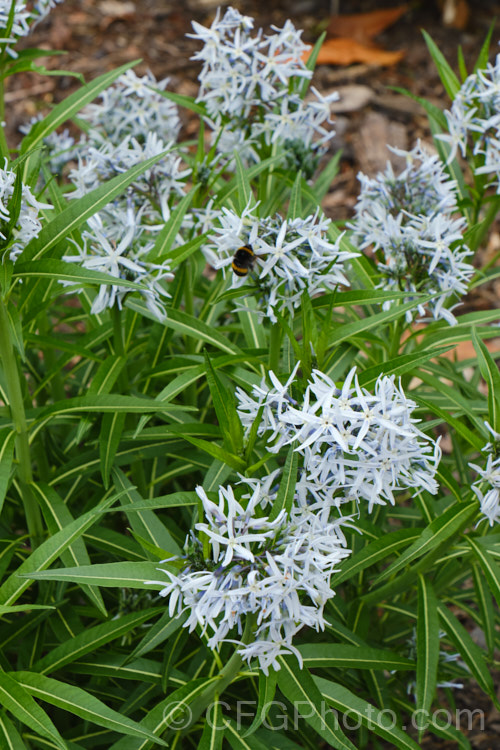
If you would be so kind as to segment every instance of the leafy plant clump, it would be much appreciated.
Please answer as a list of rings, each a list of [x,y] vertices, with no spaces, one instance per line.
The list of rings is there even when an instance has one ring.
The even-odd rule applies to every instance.
[[[178,95],[151,73],[139,77],[130,63],[87,84],[26,126],[20,148],[13,154],[0,134],[0,747],[127,750],[154,748],[316,748],[324,743],[338,750],[385,747],[417,750],[425,731],[470,749],[466,732],[478,710],[456,712],[456,692],[473,681],[498,706],[491,672],[498,643],[500,588],[500,374],[487,340],[498,337],[498,310],[460,312],[465,293],[500,275],[494,260],[480,269],[474,259],[499,209],[498,148],[500,62],[490,63],[487,40],[472,73],[456,76],[430,38],[427,43],[451,102],[444,113],[426,103],[435,145],[419,143],[405,153],[405,170],[360,177],[360,195],[352,220],[343,230],[323,215],[320,204],[336,172],[340,155],[331,152],[333,95],[324,96],[310,85],[320,42],[310,51],[291,21],[266,33],[235,8],[227,8],[207,28],[194,22],[192,36],[199,41],[200,87],[196,100]],[[34,68],[46,50],[16,50],[16,43],[56,2],[29,5],[15,0],[0,7],[1,78]],[[182,141],[179,106],[199,116],[198,142]],[[463,362],[453,355],[456,345],[472,340],[476,356]],[[482,646],[470,633],[482,630]]]

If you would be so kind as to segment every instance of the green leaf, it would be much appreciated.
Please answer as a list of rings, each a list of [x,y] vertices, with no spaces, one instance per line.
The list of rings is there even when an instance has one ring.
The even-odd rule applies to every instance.
[[[261,671],[259,671],[259,685],[258,702],[252,723],[243,736],[246,738],[253,734],[265,720],[273,704],[277,683],[277,672],[271,671],[267,676]]]
[[[89,103],[116,80],[122,74],[140,61],[136,60],[119,67],[98,77],[75,92],[53,107],[49,115],[33,126],[23,140],[19,153],[24,154],[41,146],[45,138]],[[25,175],[28,173],[25,168]]]
[[[223,724],[225,728],[225,738],[233,750],[269,750],[268,746],[260,741],[257,737],[249,735],[246,733],[242,735],[242,728],[237,722],[223,717]]]
[[[267,344],[267,340],[265,328],[259,322],[257,313],[258,307],[257,301],[252,297],[245,297],[240,299],[240,306],[247,308],[247,310],[238,309],[237,313],[245,338],[246,345],[250,348],[265,349]]]
[[[216,373],[213,367],[208,353],[204,350],[204,355],[207,380],[220,429],[223,436],[224,445],[235,454],[241,453],[243,448],[243,428],[236,407],[234,395],[234,388],[230,389],[223,385],[221,380]]]
[[[7,716],[5,712],[0,711],[0,747],[5,747],[5,750],[26,750],[26,746],[14,725]]]
[[[495,27],[495,23],[496,22],[492,21],[485,39],[483,43],[475,65],[474,67],[474,71],[483,69],[487,67],[489,60],[490,46],[492,35]]]
[[[0,705],[24,724],[34,730],[36,734],[49,739],[58,749],[67,750],[67,746],[49,717],[26,690],[10,675],[0,670]]]
[[[53,535],[62,530],[66,526],[75,521],[67,506],[53,488],[41,482],[32,485],[32,491],[42,511],[49,532]],[[90,565],[90,559],[83,540],[80,536],[69,547],[61,552],[61,560],[65,566],[78,565]],[[106,608],[99,590],[92,587],[82,586],[82,590],[103,615],[107,616]]]
[[[149,628],[147,633],[136,647],[127,660],[129,662],[140,657],[154,649],[169,639],[181,627],[188,617],[188,613],[186,612],[172,618],[167,609],[156,623]]]
[[[146,413],[154,413],[182,411],[190,407],[178,406],[155,400],[119,394],[104,394],[88,395],[62,400],[42,409],[36,420],[37,425],[55,417],[83,414],[91,412],[100,413],[112,413],[117,412],[141,414]]]
[[[314,71],[319,53],[322,45],[326,37],[326,32],[323,32],[316,41],[307,59],[306,66],[308,70]],[[309,87],[309,79],[306,77],[302,83],[300,92],[302,97],[304,97]]]
[[[77,519],[67,525],[61,530],[42,543],[4,582],[0,587],[0,604],[8,605],[16,601],[30,584],[30,580],[25,580],[24,576],[32,579],[37,572],[42,571],[55,561],[61,554],[66,549],[88,529],[101,516],[101,511],[107,509],[117,498],[116,494],[103,501],[91,510],[83,514]]]
[[[20,279],[33,277],[39,279],[49,279],[59,281],[67,281],[79,286],[86,285],[115,285],[118,283],[122,286],[137,290],[142,289],[141,285],[124,279],[120,279],[105,273],[97,271],[89,270],[77,264],[55,259],[42,259],[35,261],[30,261],[23,263],[18,263],[14,266],[13,277]]]
[[[221,706],[218,700],[214,700],[209,706],[202,735],[197,747],[200,750],[221,750],[225,729],[223,721]]]
[[[103,702],[79,687],[32,672],[20,671],[11,676],[31,695],[64,710],[68,711],[74,715],[115,732],[141,738],[151,739],[156,743],[163,746],[168,746],[163,741],[128,717],[110,708]]]
[[[392,712],[381,710],[359,697],[346,688],[329,680],[319,677],[314,677],[314,683],[320,691],[322,696],[334,709],[350,716],[355,716],[360,724],[384,739],[392,743],[401,750],[419,750],[419,745],[405,732],[394,724]]]
[[[181,334],[202,341],[211,345],[215,348],[233,354],[243,354],[227,337],[212,326],[206,324],[202,321],[180,310],[176,310],[169,308],[167,318],[162,324]],[[134,308],[138,307],[136,302]]]
[[[383,571],[377,578],[375,583],[379,583],[387,578],[392,576],[403,568],[429,552],[441,546],[467,525],[477,514],[478,507],[477,502],[470,503],[455,503],[433,521],[421,532],[420,536],[406,551],[399,559]]]
[[[399,530],[383,534],[380,538],[374,540],[368,544],[359,552],[353,555],[339,564],[339,572],[334,574],[333,581],[334,589],[342,582],[349,580],[367,568],[397,552],[403,547],[406,547],[408,543],[420,537],[421,529],[399,529]]]
[[[64,210],[48,223],[44,225],[38,236],[28,243],[19,257],[15,264],[38,260],[52,248],[58,244],[91,216],[113,200],[117,196],[124,192],[127,186],[168,152],[163,152],[132,167],[126,172],[115,177],[104,183],[89,193],[78,199],[72,200]]]
[[[99,440],[101,472],[105,489],[109,488],[110,475],[113,465],[115,457],[122,435],[125,422],[126,414],[122,412],[105,413],[103,416]]]
[[[9,321],[13,343],[23,361],[25,360],[25,353],[23,337],[23,332],[21,320],[19,313],[16,307],[10,304],[11,305],[6,305],[6,311]]]
[[[464,422],[452,416],[446,410],[439,407],[439,406],[415,393],[414,398],[417,403],[426,409],[440,417],[443,423],[454,429],[456,433],[466,440],[475,450],[480,451],[484,446],[484,442],[478,434],[470,429]]]
[[[500,566],[487,549],[484,548],[480,542],[473,537],[469,536],[466,541],[472,549],[480,565],[491,592],[500,607]]]
[[[141,611],[122,615],[117,619],[110,620],[104,623],[86,629],[70,638],[53,649],[33,665],[33,669],[41,674],[52,672],[60,669],[65,665],[70,664],[83,656],[96,650],[109,643],[126,635],[162,611],[156,607]]]
[[[340,161],[342,156],[342,151],[338,150],[325,167],[321,169],[319,174],[313,185],[313,191],[316,197],[316,204],[312,205],[310,209],[315,209],[318,204],[319,206],[327,193],[333,181],[339,170]]]
[[[0,430],[0,515],[8,488],[13,462],[15,438],[15,434],[12,429],[7,427]]]
[[[296,710],[300,710],[300,716],[325,740],[337,750],[357,750],[341,730],[336,716],[330,712],[322,711],[322,696],[309,672],[305,669],[300,669],[296,657],[285,657],[278,657],[281,668],[278,672],[278,686],[287,699],[294,705]]]
[[[289,449],[285,463],[279,482],[279,487],[276,499],[274,502],[269,518],[272,522],[284,508],[289,513],[293,504],[297,479],[299,454],[295,450],[292,444]]]
[[[148,261],[157,263],[160,258],[162,262],[167,259],[167,255],[173,244],[181,227],[185,215],[199,187],[198,184],[180,200],[172,214],[161,231],[157,235],[154,246],[147,256]]]
[[[203,104],[197,103],[191,96],[184,95],[168,90],[167,91],[153,88],[154,91],[169,100],[182,107],[184,107],[202,116],[206,116],[206,108]]]
[[[153,510],[143,510],[145,511],[134,512],[127,516],[131,526],[135,533],[142,537],[149,542],[155,547],[163,550],[167,550],[171,555],[181,555],[182,552],[177,543],[163,523],[154,512]],[[124,491],[122,506],[126,504],[140,504],[145,502],[142,497],[123,472],[119,468],[114,468],[112,473],[115,486],[118,490]],[[124,512],[127,513],[127,508],[123,507]]]
[[[424,30],[421,30],[430,53],[435,64],[444,87],[448,94],[450,99],[454,99],[461,86],[461,82],[457,77],[441,52],[428,33]]]
[[[437,607],[437,600],[431,584],[424,576],[419,575],[418,582],[418,612],[416,634],[417,658],[416,681],[416,700],[417,712],[424,716],[428,716],[436,692],[438,663],[440,646],[439,631],[439,621]]]
[[[475,563],[472,568],[476,598],[481,618],[481,625],[485,638],[488,649],[489,658],[492,659],[494,653],[496,632],[495,625],[495,611],[493,604],[491,592],[483,576],[481,565]]]
[[[241,215],[245,209],[250,206],[253,201],[253,196],[248,175],[248,170],[246,170],[236,149],[235,149],[233,153],[236,165],[236,182],[237,190],[236,205],[238,213]]]
[[[291,220],[302,216],[302,206],[301,191],[302,175],[300,169],[297,173],[292,189],[289,201],[286,220]]]
[[[405,312],[415,308],[415,301],[400,305],[392,305],[390,310],[375,314],[359,320],[343,324],[333,329],[331,334],[336,345],[354,336],[358,336],[375,328],[378,330],[391,321],[404,316]],[[432,298],[432,295],[424,295],[419,299],[419,303],[423,305]]]
[[[165,584],[158,580],[150,582],[154,578],[158,579],[162,576],[158,569],[158,562],[137,562],[115,562],[68,568],[59,568],[28,572],[23,571],[21,575],[34,580],[54,580],[116,588],[131,588],[144,590],[146,585],[151,587],[151,591],[163,588]]]
[[[441,624],[447,635],[459,652],[461,657],[475,678],[482,690],[495,700],[495,690],[492,677],[485,663],[483,651],[474,641],[452,612],[442,603],[439,602],[437,606]]]
[[[298,649],[303,659],[304,666],[310,668],[325,668],[329,667],[353,669],[397,670],[415,670],[414,662],[394,652],[384,649],[379,649],[366,646],[326,643],[311,643],[309,644],[301,644]]]
[[[488,386],[488,409],[489,423],[496,432],[500,432],[500,374],[497,364],[491,356],[487,348],[483,342],[477,335],[474,326],[471,330],[472,336],[472,341],[477,354],[479,367],[482,375]]]
[[[448,346],[439,349],[435,349],[401,355],[389,360],[373,366],[360,373],[358,379],[361,386],[368,387],[374,384],[381,375],[390,375],[394,374],[397,377],[412,371],[414,368],[430,359],[437,358],[454,347]]]
[[[213,458],[217,459],[231,467],[238,472],[244,472],[247,467],[246,462],[238,456],[226,450],[217,444],[185,435],[184,439],[195,446],[202,450]]]

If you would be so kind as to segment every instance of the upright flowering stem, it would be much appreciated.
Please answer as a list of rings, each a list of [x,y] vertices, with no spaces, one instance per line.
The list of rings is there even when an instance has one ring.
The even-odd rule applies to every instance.
[[[5,299],[0,298],[0,358],[5,378],[8,402],[11,412],[16,438],[15,444],[20,490],[25,512],[28,531],[31,539],[32,548],[40,543],[43,533],[43,526],[39,508],[33,496],[30,486],[33,480],[30,449],[25,411],[15,349],[14,348],[10,322]]]
[[[243,663],[243,658],[236,648],[231,657],[226,663],[219,673],[218,678],[211,683],[190,706],[190,720],[188,728],[194,724],[205,710],[215,700],[216,696],[220,696],[224,691],[233,681],[237,675]],[[240,645],[249,643],[252,637],[255,620],[253,615],[247,614],[244,631],[240,641]]]

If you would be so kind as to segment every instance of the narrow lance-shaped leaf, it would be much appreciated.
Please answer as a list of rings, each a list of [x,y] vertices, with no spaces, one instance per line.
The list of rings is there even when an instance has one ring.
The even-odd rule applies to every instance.
[[[238,151],[234,149],[234,157],[236,164],[237,201],[237,209],[241,215],[253,198],[253,194],[250,185],[248,174],[244,167],[240,157]]]
[[[42,510],[45,522],[50,533],[55,534],[74,521],[73,517],[68,507],[54,489],[42,482],[34,484],[32,490],[35,497]],[[79,537],[69,547],[61,552],[61,561],[65,566],[90,564],[90,559],[83,539]],[[106,609],[101,595],[98,589],[83,585],[82,590],[103,615],[107,616]]]
[[[47,539],[6,579],[0,587],[0,604],[13,604],[17,599],[30,584],[30,580],[23,577],[45,569],[61,555],[62,551],[66,549],[90,527],[95,523],[101,512],[115,502],[118,496],[114,494],[94,508],[67,525],[63,529]]]
[[[223,722],[221,706],[219,700],[214,700],[210,705],[208,710],[203,732],[198,745],[198,750],[221,750],[223,741],[225,728]]]
[[[35,697],[60,708],[93,723],[119,733],[137,737],[151,739],[160,745],[167,746],[164,742],[142,727],[138,723],[110,708],[104,703],[88,692],[78,687],[33,672],[19,671],[11,676],[25,689]]]
[[[244,737],[249,737],[258,729],[265,720],[268,713],[273,704],[275,694],[277,685],[277,673],[272,671],[266,676],[261,670],[259,673],[259,686],[258,701],[254,718],[251,725],[245,732]]]
[[[83,108],[87,104],[97,97],[99,93],[112,84],[119,76],[132,67],[139,61],[135,60],[119,67],[98,77],[58,103],[44,119],[34,125],[23,139],[20,150],[22,155],[31,150],[38,148],[46,137]]]
[[[122,412],[111,412],[103,415],[99,440],[100,461],[101,467],[101,474],[105,488],[109,488],[110,475],[114,460],[121,438],[125,422],[126,414]]]
[[[126,172],[116,176],[80,198],[71,201],[65,209],[43,227],[38,236],[28,243],[17,260],[16,264],[39,259],[59,243],[75,229],[83,223],[91,216],[109,203],[140,175],[152,166],[168,152],[165,151],[132,167]]]
[[[0,705],[25,725],[34,730],[36,734],[49,740],[58,748],[66,750],[66,745],[53,723],[46,713],[36,702],[28,692],[10,675],[0,670]]]
[[[419,575],[418,584],[418,612],[416,634],[417,658],[416,683],[416,699],[417,711],[426,718],[430,712],[431,705],[435,695],[437,683],[437,672],[440,646],[439,631],[439,622],[437,610],[437,600],[431,584],[423,575]]]
[[[496,700],[495,690],[491,674],[486,665],[483,651],[473,640],[467,631],[461,624],[455,615],[442,603],[438,603],[438,611],[441,624],[448,637],[452,642],[455,648],[459,651],[461,658],[466,664],[482,689],[485,692],[494,700]]]
[[[325,740],[337,750],[356,750],[355,746],[345,735],[340,727],[336,716],[330,712],[322,711],[323,703],[320,693],[307,669],[300,669],[296,656],[278,658],[281,668],[278,672],[278,686],[287,699],[292,702],[296,710],[300,712],[301,717]]]
[[[270,515],[270,520],[274,520],[284,508],[290,513],[293,503],[297,478],[299,455],[292,444],[289,449],[285,464],[279,482],[279,487],[276,499],[273,505]]]
[[[488,409],[489,423],[495,432],[500,432],[500,374],[497,363],[493,359],[484,343],[478,336],[474,328],[472,328],[472,339],[477,355],[479,367],[482,375],[488,386]]]
[[[362,699],[346,688],[329,680],[319,677],[314,677],[314,683],[321,692],[322,697],[336,710],[348,715],[352,722],[352,717],[356,717],[360,725],[391,743],[401,750],[419,750],[420,746],[401,728],[394,725],[393,713],[382,710]]]
[[[224,444],[235,454],[241,453],[243,446],[243,430],[240,419],[237,412],[234,396],[234,390],[229,390],[222,382],[213,367],[208,353],[205,350],[204,355],[206,370],[206,376],[218,421],[223,437]]]
[[[15,433],[9,428],[0,429],[0,515],[2,510],[3,505],[8,488],[13,461],[15,437]]]

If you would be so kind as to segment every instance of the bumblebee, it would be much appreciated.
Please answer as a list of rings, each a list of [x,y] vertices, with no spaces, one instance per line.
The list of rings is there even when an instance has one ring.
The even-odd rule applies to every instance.
[[[232,265],[233,272],[238,276],[243,277],[247,275],[253,268],[255,259],[255,255],[251,245],[244,245],[237,250],[233,258]]]

